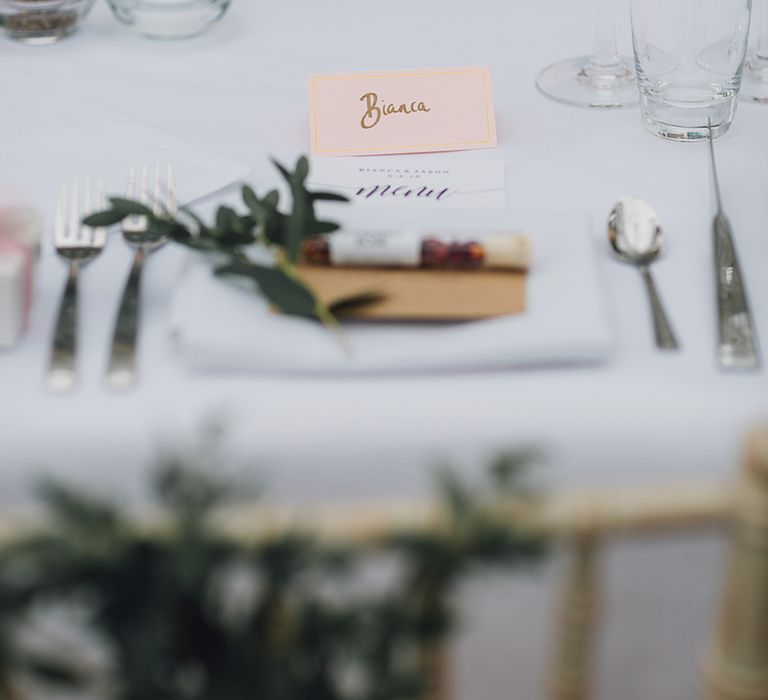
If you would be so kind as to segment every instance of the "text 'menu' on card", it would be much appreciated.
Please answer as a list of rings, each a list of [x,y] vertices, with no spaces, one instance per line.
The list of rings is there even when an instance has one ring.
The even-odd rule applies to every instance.
[[[327,156],[394,154],[493,148],[497,145],[495,118],[490,69],[486,67],[461,67],[438,69],[372,73],[318,74],[309,76],[311,145],[313,154]]]

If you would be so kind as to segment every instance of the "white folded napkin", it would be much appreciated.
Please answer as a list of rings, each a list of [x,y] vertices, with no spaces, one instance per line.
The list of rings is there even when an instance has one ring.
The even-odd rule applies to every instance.
[[[175,165],[177,197],[182,204],[202,197],[245,177],[250,171],[250,167],[232,160],[220,157],[174,136],[129,120],[113,111],[63,93],[55,84],[14,68],[0,72],[0,95],[13,95],[13,99],[3,99],[2,118],[4,133],[0,186],[10,184],[51,217],[55,208],[59,189],[64,179],[90,177],[104,179],[108,194],[124,193],[130,165],[171,161]]]
[[[603,363],[611,357],[612,336],[605,317],[586,218],[537,213],[522,215],[475,213],[471,221],[481,218],[485,226],[528,231],[534,242],[534,262],[528,281],[528,309],[524,314],[490,320],[452,324],[393,324],[349,323],[344,326],[354,354],[346,355],[335,338],[315,322],[273,314],[262,299],[242,287],[213,277],[208,263],[194,254],[176,291],[171,314],[171,326],[181,356],[188,369],[199,371],[286,373],[365,373],[461,370]],[[461,228],[453,216],[453,228]]]

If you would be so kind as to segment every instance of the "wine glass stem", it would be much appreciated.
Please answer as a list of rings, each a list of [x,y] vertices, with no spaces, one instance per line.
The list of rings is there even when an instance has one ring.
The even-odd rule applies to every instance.
[[[768,64],[768,0],[760,0],[758,4],[759,20],[756,24],[758,34],[755,53],[758,60]]]
[[[594,53],[590,60],[593,68],[606,69],[616,69],[620,64],[616,34],[613,0],[597,0],[596,13],[596,26],[595,49]]]

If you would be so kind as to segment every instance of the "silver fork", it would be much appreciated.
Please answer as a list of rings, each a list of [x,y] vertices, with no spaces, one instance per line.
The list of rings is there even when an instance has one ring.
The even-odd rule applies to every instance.
[[[76,354],[77,346],[78,283],[81,268],[100,254],[106,244],[107,232],[105,228],[92,228],[81,224],[81,210],[86,215],[94,211],[93,201],[94,195],[99,209],[105,208],[106,202],[104,183],[99,179],[93,193],[90,178],[83,182],[83,200],[81,205],[77,181],[71,182],[71,191],[64,182],[60,192],[54,227],[54,242],[57,254],[69,264],[68,278],[60,306],[56,324],[47,378],[47,386],[53,393],[66,393],[73,390],[77,381]]]
[[[145,261],[148,255],[161,247],[168,241],[150,230],[147,216],[136,215],[127,218],[122,225],[123,238],[135,252],[129,276],[122,297],[114,329],[107,378],[108,384],[115,389],[127,389],[135,385],[138,377],[136,358],[140,312],[140,301],[141,279]],[[155,167],[153,193],[150,197],[150,177],[148,164],[144,164],[138,198],[141,203],[151,207],[155,216],[165,212],[175,216],[177,208],[176,204],[173,167],[171,163],[166,163],[166,179],[164,188],[161,179],[161,166],[158,162]],[[131,167],[125,196],[132,200],[136,195],[136,167]]]

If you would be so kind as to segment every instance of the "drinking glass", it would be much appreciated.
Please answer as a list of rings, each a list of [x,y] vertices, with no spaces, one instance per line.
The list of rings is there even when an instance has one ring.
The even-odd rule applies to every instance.
[[[708,138],[708,123],[713,126],[713,136],[718,137],[729,130],[735,112],[745,58],[751,10],[751,0],[631,0],[633,42],[642,116],[646,127],[653,133],[671,140],[696,141]]]
[[[752,34],[756,36],[755,48],[748,55],[744,68],[740,96],[745,100],[764,104],[768,104],[768,0],[757,0],[757,10],[753,9]]]
[[[592,55],[564,60],[551,65],[540,72],[536,79],[537,88],[546,96],[556,101],[574,106],[600,108],[618,108],[637,104],[638,98],[635,79],[631,60],[620,56],[617,47],[615,24],[615,0],[597,0],[597,11],[595,49]]]

